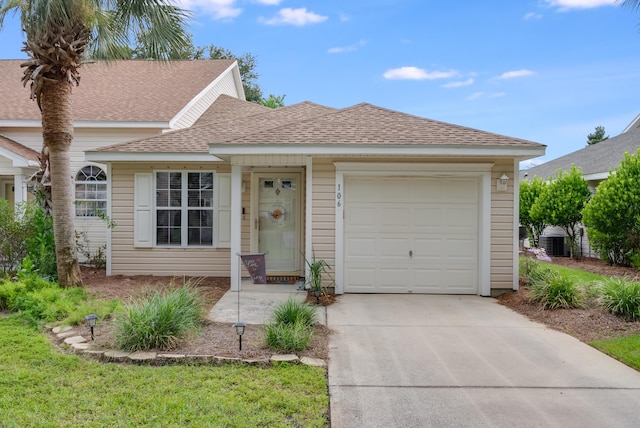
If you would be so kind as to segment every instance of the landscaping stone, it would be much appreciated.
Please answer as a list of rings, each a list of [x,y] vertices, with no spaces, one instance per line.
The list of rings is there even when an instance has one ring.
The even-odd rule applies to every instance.
[[[101,350],[97,350],[87,349],[83,351],[83,355],[88,356],[99,360],[103,358],[105,351]]]
[[[56,334],[57,337],[61,339],[78,335],[78,333],[77,332],[73,330],[68,330],[70,331],[67,331]]]
[[[56,328],[55,326],[52,330],[53,333],[56,334],[72,330],[72,327],[70,326],[57,326]]]
[[[326,361],[322,359],[313,358],[309,357],[302,357],[300,360],[301,363],[309,366],[325,368],[327,365]]]
[[[109,351],[104,352],[103,358],[107,361],[119,362],[126,361],[131,353],[123,351],[113,350]]]
[[[70,345],[72,349],[77,352],[82,352],[90,348],[90,344],[86,343],[74,343]]]
[[[200,355],[195,354],[191,355],[187,355],[184,359],[190,363],[199,364],[206,364],[213,363],[217,362],[215,356],[211,355]]]
[[[73,336],[64,339],[64,343],[71,345],[75,343],[85,343],[86,341],[86,339],[84,337],[80,336]]]
[[[128,357],[130,361],[142,363],[145,362],[151,362],[155,360],[156,358],[156,353],[154,352],[149,352],[137,351],[133,353],[131,353]]]
[[[283,355],[276,354],[271,357],[270,361],[273,363],[284,363],[282,362],[296,363],[300,361],[298,356],[294,354],[281,354]]]
[[[215,357],[215,359],[216,363],[221,364],[240,363],[244,362],[243,361],[243,360],[239,358],[227,357]]]
[[[177,354],[168,353],[164,354],[159,354],[156,356],[158,359],[172,361],[180,361],[185,359],[186,358],[186,354]]]

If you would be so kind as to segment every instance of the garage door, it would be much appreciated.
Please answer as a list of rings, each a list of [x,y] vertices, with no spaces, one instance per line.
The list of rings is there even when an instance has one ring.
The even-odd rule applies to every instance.
[[[345,291],[353,293],[410,293],[477,294],[478,287],[478,180],[474,178],[438,177],[358,177],[345,177],[344,207],[345,211],[344,227],[345,231]]]

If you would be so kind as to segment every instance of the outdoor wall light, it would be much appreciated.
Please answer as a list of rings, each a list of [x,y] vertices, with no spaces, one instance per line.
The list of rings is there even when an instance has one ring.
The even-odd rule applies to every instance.
[[[246,323],[242,322],[238,322],[234,324],[234,326],[239,337],[239,349],[241,352],[242,348],[242,335],[244,334],[246,326]]]
[[[84,317],[88,326],[89,326],[91,333],[91,339],[93,342],[94,338],[94,328],[96,324],[98,316],[94,314],[89,314]]]
[[[498,178],[496,183],[497,191],[503,192],[507,191],[507,186],[509,178],[506,174],[507,173],[503,173],[500,177],[501,178]]]

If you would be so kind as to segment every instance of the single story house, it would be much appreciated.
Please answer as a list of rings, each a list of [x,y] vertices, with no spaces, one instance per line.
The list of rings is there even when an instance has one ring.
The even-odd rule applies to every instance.
[[[597,185],[608,178],[611,173],[619,166],[623,159],[625,153],[636,154],[640,146],[640,114],[618,136],[612,137],[595,144],[591,145],[540,165],[520,171],[520,179],[531,179],[536,176],[546,180],[554,179],[558,170],[569,171],[572,165],[581,169],[583,177],[587,182],[592,193],[596,192]],[[565,231],[558,227],[547,227],[541,236],[541,246],[545,248],[550,255],[561,256],[569,256],[568,248],[564,244]],[[578,242],[580,255],[593,257],[597,256],[590,246],[587,235],[583,230]]]
[[[107,213],[118,225],[107,233],[108,274],[169,274],[231,277],[232,290],[239,290],[243,273],[238,255],[246,253],[266,253],[267,273],[305,275],[305,260],[324,259],[333,271],[336,293],[431,293],[491,295],[518,288],[518,162],[545,154],[545,145],[418,117],[364,103],[339,110],[307,102],[271,110],[222,94],[192,127],[85,151],[86,160],[107,166],[108,176]]]
[[[85,158],[85,151],[125,141],[159,135],[166,131],[190,127],[199,120],[207,119],[205,113],[217,97],[222,94],[244,100],[244,93],[237,63],[232,60],[177,61],[168,64],[149,61],[120,61],[109,63],[97,62],[83,66],[80,85],[73,89],[74,138],[71,155],[76,207],[75,227],[77,231],[86,233],[92,252],[106,244],[106,224],[96,214],[108,212],[110,174],[106,164],[90,161]],[[23,69],[19,66],[25,60],[0,60],[0,198],[18,203],[29,198],[28,180],[39,168],[39,154],[42,148],[41,114],[35,101],[29,99],[30,90],[21,84]]]

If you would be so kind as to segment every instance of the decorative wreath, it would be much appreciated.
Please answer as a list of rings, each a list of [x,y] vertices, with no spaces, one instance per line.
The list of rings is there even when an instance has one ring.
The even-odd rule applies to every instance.
[[[286,212],[283,207],[275,207],[267,213],[272,222],[277,223],[279,223],[283,221],[286,216]]]

